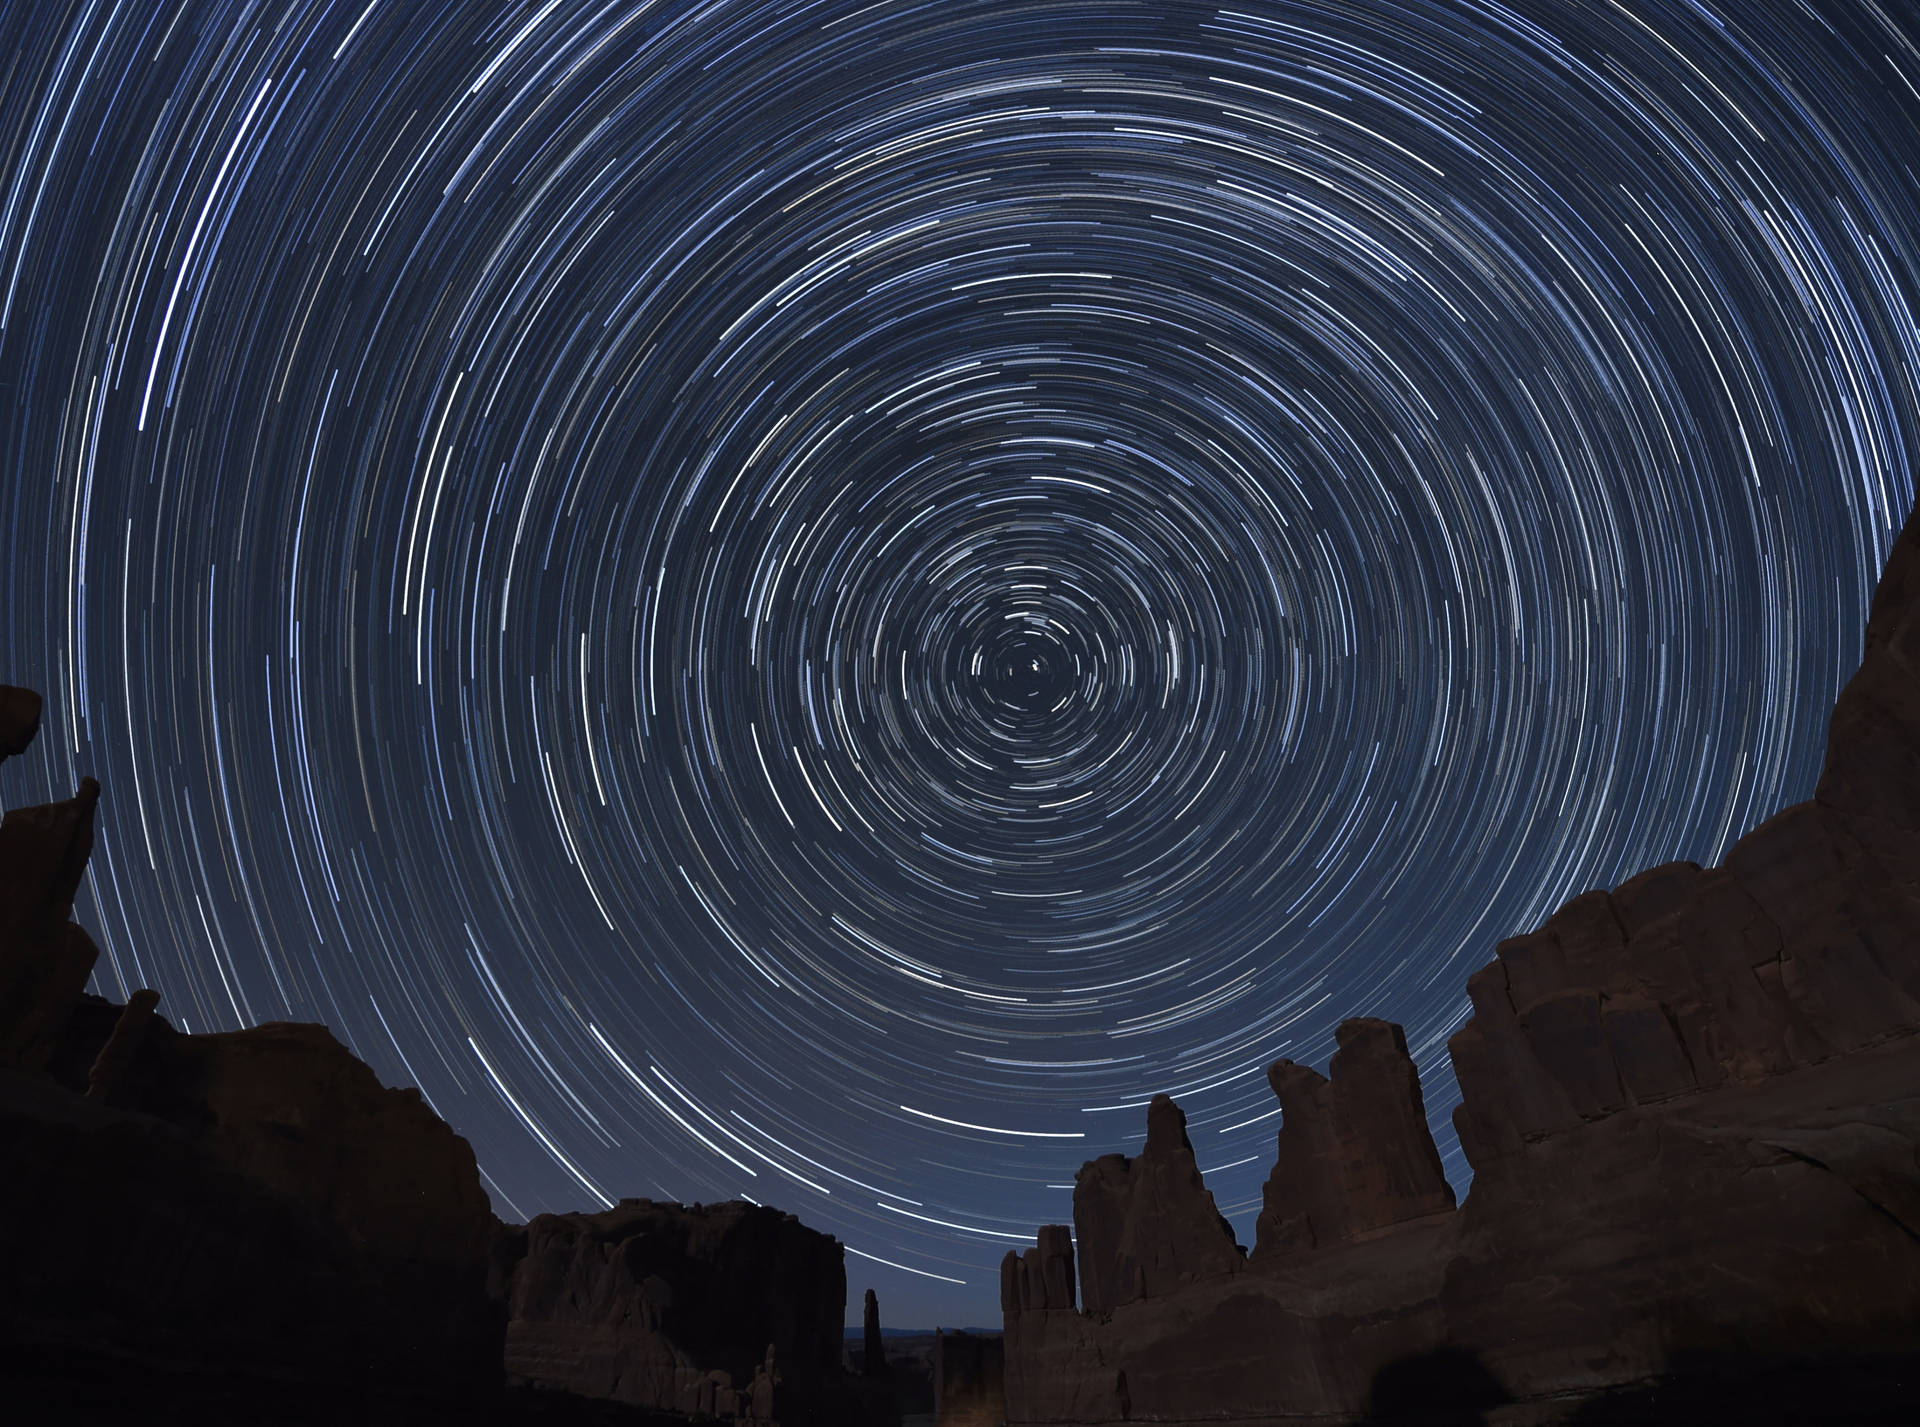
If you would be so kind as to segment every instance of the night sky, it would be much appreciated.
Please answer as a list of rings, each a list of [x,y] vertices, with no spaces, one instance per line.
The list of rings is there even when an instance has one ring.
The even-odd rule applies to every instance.
[[[1737,834],[1813,788],[1831,699],[1857,661],[1866,600],[1912,492],[1920,429],[1920,15],[1907,0],[1367,0],[1237,3],[316,0],[14,0],[0,15],[0,677],[49,696],[42,740],[0,775],[10,805],[105,784],[91,878],[75,911],[102,947],[95,990],[157,989],[174,1024],[197,1033],[277,1019],[323,1020],[390,1084],[414,1084],[472,1145],[504,1219],[637,1197],[771,1202],[846,1242],[852,1311],[871,1284],[892,1326],[996,1322],[999,1256],[1069,1210],[1081,1161],[1138,1145],[1153,1092],[1176,1095],[1215,1196],[1248,1244],[1278,1120],[1262,1070],[1279,1055],[1324,1066],[1338,1019],[1371,1013],[1405,1024],[1454,1187],[1465,1189],[1444,1040],[1465,1018],[1464,976],[1570,896],[1676,856],[1712,862]]]

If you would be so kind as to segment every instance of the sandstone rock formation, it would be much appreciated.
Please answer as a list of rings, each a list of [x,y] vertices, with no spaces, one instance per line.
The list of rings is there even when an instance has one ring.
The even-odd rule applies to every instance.
[[[1083,1311],[1038,1284],[1039,1247],[1002,1265],[1009,1424],[1339,1421],[1415,1397],[1476,1412],[1498,1402],[1501,1424],[1605,1421],[1615,1402],[1636,1421],[1765,1420],[1792,1400],[1795,1421],[1920,1421],[1920,511],[1897,540],[1870,616],[1863,665],[1837,702],[1817,795],[1749,831],[1716,869],[1676,862],[1571,900],[1534,932],[1506,940],[1466,984],[1473,1014],[1448,1044],[1463,1098],[1453,1117],[1476,1180],[1456,1213],[1425,1123],[1418,1083],[1397,1028],[1375,1020],[1344,1023],[1329,1078],[1283,1060],[1269,1074],[1285,1113],[1253,1258],[1242,1268],[1207,1230],[1198,1173],[1163,1168],[1145,1196],[1121,1156],[1089,1162],[1075,1184]]]
[[[153,1023],[159,1000],[158,993],[148,989],[134,991],[122,1009],[107,1040],[101,1047],[88,1071],[86,1094],[90,1098],[109,1104],[126,1085]]]
[[[1622,1111],[1727,1085],[1747,1084],[1913,1033],[1920,1024],[1920,511],[1896,541],[1869,616],[1862,666],[1842,691],[1831,720],[1824,770],[1813,800],[1787,808],[1735,842],[1719,869],[1674,862],[1640,874],[1614,890],[1589,892],[1563,906],[1536,932],[1500,943],[1495,960],[1468,979],[1474,1015],[1448,1045],[1463,1095],[1454,1120],[1475,1173],[1531,1141]]]
[[[776,1210],[740,1202],[690,1207],[632,1198],[600,1214],[539,1215],[525,1227],[525,1250],[512,1274],[506,1360],[508,1373],[529,1382],[647,1407],[787,1422],[827,1421],[837,1387],[845,1294],[842,1245]]]
[[[1401,1027],[1376,1019],[1351,1019],[1338,1026],[1329,1078],[1286,1059],[1269,1068],[1268,1080],[1284,1109],[1276,1164],[1266,1184],[1257,1228],[1256,1261],[1278,1253],[1336,1245],[1404,1221],[1451,1210],[1455,1202],[1426,1118],[1419,1082]]]
[[[1184,1112],[1166,1095],[1158,1095],[1148,1107],[1146,1144],[1137,1159],[1112,1154],[1085,1164],[1076,1177],[1073,1204],[1082,1296],[1086,1312],[1101,1313],[1140,1298],[1162,1295],[1187,1282],[1239,1269],[1245,1256],[1204,1185],[1186,1132]],[[1028,1304],[1049,1307],[1072,1306],[1071,1280],[1048,1266],[1073,1261],[1070,1247],[1063,1256],[1060,1236],[1042,1242],[1025,1263],[1020,1281]],[[1003,1296],[1008,1272],[1003,1266]]]
[[[1065,1226],[1051,1225],[1039,1229],[1037,1246],[1019,1254],[1009,1251],[1001,1264],[1001,1294],[1003,1310],[1061,1308],[1074,1308],[1075,1274],[1072,1231]]]
[[[10,1265],[5,1317],[26,1339],[87,1346],[113,1357],[221,1373],[237,1363],[284,1378],[406,1394],[481,1396],[499,1384],[504,1313],[487,1295],[487,1257],[495,1227],[470,1148],[410,1091],[389,1090],[321,1026],[269,1025],[222,1035],[184,1036],[136,1002],[102,1041],[103,1015],[88,1015],[53,1060],[59,1079],[12,1076],[5,1083],[0,1132],[16,1152],[0,1193],[0,1255]]]
[[[884,1405],[847,1392],[838,1365],[845,1286],[840,1244],[773,1210],[742,1204],[687,1208],[631,1200],[605,1215],[545,1216],[517,1230],[492,1217],[471,1149],[411,1090],[389,1089],[322,1025],[271,1023],[232,1033],[180,1035],[159,1012],[156,993],[137,990],[123,1008],[83,991],[98,952],[69,914],[89,856],[98,785],[88,779],[73,800],[8,812],[0,828],[0,1377],[32,1373],[37,1388],[10,1387],[0,1410],[56,1409],[65,1421],[95,1420],[71,1406],[92,1391],[105,1419],[241,1421],[358,1421],[585,1420],[657,1424],[653,1414],[614,1408],[604,1398],[741,1421],[851,1427],[885,1418]],[[0,687],[0,756],[21,751],[37,726],[38,696]],[[501,1396],[511,1298],[514,1367],[528,1378],[580,1390],[581,1398]]]

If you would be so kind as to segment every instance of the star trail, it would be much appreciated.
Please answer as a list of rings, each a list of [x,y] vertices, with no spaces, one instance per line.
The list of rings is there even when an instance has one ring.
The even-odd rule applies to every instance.
[[[1092,0],[137,3],[37,0],[0,9],[1,677],[47,693],[46,733],[0,789],[16,805],[102,779],[99,839],[78,913],[102,945],[98,992],[154,987],[185,1030],[320,1019],[392,1084],[413,1084],[472,1144],[503,1218],[645,1197],[770,1202],[841,1238],[896,1326],[996,1322],[999,1255],[1070,1212],[1066,1186],[1084,1158],[1138,1145],[1153,1092],[1176,1095],[1220,1205],[1249,1242],[1279,1114],[1262,1072],[1279,1055],[1324,1065],[1338,1019],[1370,1013],[1405,1023],[1452,1182],[1464,1189],[1444,1041],[1465,1017],[1464,975],[1567,898],[1677,856],[1712,862],[1736,835],[1813,787],[1831,698],[1856,663],[1868,592],[1907,507],[1920,428],[1920,15],[1872,0],[1337,0],[1209,5]]]

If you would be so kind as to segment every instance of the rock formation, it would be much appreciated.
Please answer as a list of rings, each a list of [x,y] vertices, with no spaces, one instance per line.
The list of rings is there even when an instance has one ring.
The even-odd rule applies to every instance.
[[[1166,1095],[1157,1095],[1148,1107],[1146,1144],[1137,1159],[1112,1154],[1085,1164],[1076,1176],[1073,1202],[1074,1236],[1078,1249],[1082,1298],[1087,1312],[1101,1313],[1140,1298],[1162,1295],[1184,1283],[1239,1269],[1245,1256],[1202,1181],[1186,1131],[1184,1112]],[[1073,1254],[1059,1231],[1041,1241],[1022,1267],[1023,1302],[1038,1307],[1072,1307],[1071,1269]],[[1003,1267],[1003,1293],[1009,1271]]]
[[[863,1346],[862,1365],[863,1375],[870,1378],[886,1377],[887,1366],[879,1314],[877,1295],[872,1288],[865,1290],[863,1306]]]
[[[1256,1257],[1339,1244],[1404,1221],[1451,1210],[1455,1206],[1426,1117],[1417,1074],[1400,1027],[1378,1019],[1351,1019],[1338,1026],[1329,1078],[1287,1059],[1270,1066],[1267,1079],[1284,1108],[1276,1164],[1266,1184],[1257,1229]]]
[[[40,1396],[10,1387],[6,1407],[57,1410],[69,1422],[82,1384],[102,1403],[102,1420],[170,1420],[176,1407],[202,1423],[261,1420],[293,1393],[302,1422],[471,1420],[471,1409],[519,1420],[501,1389],[507,1361],[522,1378],[592,1397],[746,1422],[857,1427],[887,1413],[845,1389],[838,1362],[845,1288],[841,1245],[777,1211],[743,1203],[693,1208],[631,1200],[603,1215],[546,1215],[517,1230],[493,1218],[471,1149],[410,1089],[389,1089],[322,1025],[271,1023],[232,1033],[181,1035],[158,1012],[159,996],[141,989],[122,1008],[83,991],[98,951],[69,913],[90,852],[98,785],[88,779],[72,800],[8,812],[0,825],[0,1193],[0,1376],[31,1369]],[[0,757],[21,752],[38,726],[38,696],[0,686]],[[547,1392],[530,1416],[571,1410]],[[637,1410],[594,1421],[657,1422]]]
[[[76,1017],[51,1058],[58,1078],[12,1075],[0,1083],[0,1136],[10,1145],[9,1173],[0,1184],[0,1255],[10,1265],[0,1310],[16,1340],[87,1351],[119,1363],[166,1363],[171,1370],[227,1375],[237,1364],[274,1378],[405,1396],[481,1397],[499,1384],[504,1314],[486,1293],[486,1257],[495,1229],[470,1148],[410,1091],[388,1090],[321,1026],[271,1025],[223,1035],[183,1036],[153,1012],[150,992],[119,1014]]]
[[[1453,1118],[1476,1179],[1454,1213],[1399,1028],[1368,1019],[1343,1023],[1329,1078],[1283,1060],[1269,1074],[1285,1115],[1251,1261],[1223,1249],[1200,1176],[1172,1150],[1177,1112],[1162,1096],[1149,1114],[1149,1153],[1091,1161],[1075,1182],[1083,1311],[1039,1274],[1055,1230],[1002,1266],[1009,1424],[1343,1421],[1420,1397],[1431,1411],[1499,1406],[1501,1423],[1609,1420],[1614,1403],[1638,1421],[1764,1420],[1791,1400],[1798,1421],[1920,1421],[1920,511],[1897,540],[1870,615],[1862,667],[1838,699],[1817,794],[1742,836],[1717,869],[1676,862],[1571,900],[1534,932],[1506,940],[1466,983],[1473,1014],[1448,1044],[1463,1098]]]
[[[505,1364],[510,1375],[533,1383],[652,1408],[787,1422],[826,1420],[839,1380],[845,1297],[844,1261],[839,1241],[801,1225],[792,1215],[742,1202],[690,1207],[631,1198],[600,1214],[539,1215],[524,1228],[525,1250],[512,1274]]]
[[[1001,1265],[1001,1293],[1003,1310],[1025,1308],[1074,1308],[1075,1276],[1072,1231],[1065,1226],[1051,1225],[1039,1229],[1037,1246],[1019,1254],[1009,1251]]]
[[[110,1104],[127,1083],[154,1021],[159,999],[158,993],[148,989],[134,991],[122,1009],[107,1040],[101,1047],[88,1071],[86,1093],[88,1098]]]

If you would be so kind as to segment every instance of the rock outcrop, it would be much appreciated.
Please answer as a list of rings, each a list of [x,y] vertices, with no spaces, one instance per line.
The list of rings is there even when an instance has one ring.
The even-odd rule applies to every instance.
[[[1870,613],[1861,668],[1844,688],[1832,716],[1824,769],[1813,800],[1787,808],[1737,840],[1718,869],[1673,862],[1567,903],[1537,931],[1499,943],[1495,960],[1467,980],[1474,1015],[1448,1045],[1463,1096],[1453,1120],[1476,1173],[1529,1142],[1623,1111],[1725,1086],[1749,1084],[1910,1034],[1920,1025],[1920,511],[1898,537]]]
[[[1278,1253],[1333,1246],[1400,1223],[1453,1209],[1455,1202],[1427,1121],[1419,1081],[1401,1027],[1376,1019],[1351,1019],[1338,1026],[1329,1078],[1286,1059],[1273,1064],[1267,1077],[1284,1110],[1276,1164],[1265,1186],[1254,1254],[1259,1261]]]
[[[0,1194],[0,1255],[9,1265],[3,1313],[17,1339],[87,1349],[118,1361],[164,1363],[172,1370],[227,1374],[238,1364],[274,1378],[392,1394],[467,1399],[498,1388],[504,1313],[487,1295],[487,1255],[496,1229],[470,1148],[410,1091],[389,1090],[321,1026],[269,1025],[222,1035],[181,1036],[141,997],[120,1013],[105,1002],[62,1037],[50,1076],[6,1078],[0,1130],[13,1152]]]
[[[1039,1229],[1037,1245],[1020,1254],[1009,1251],[1003,1259],[1001,1267],[1001,1295],[1003,1311],[1023,1309],[1070,1308],[1075,1306],[1075,1268],[1072,1230],[1065,1226],[1051,1225]]]
[[[1603,1420],[1616,1402],[1637,1421],[1761,1420],[1786,1401],[1804,1422],[1920,1421],[1920,512],[1898,538],[1870,615],[1862,667],[1838,699],[1817,794],[1746,833],[1715,869],[1675,862],[1568,902],[1534,932],[1506,940],[1466,983],[1473,1014],[1448,1044],[1462,1099],[1453,1118],[1476,1179],[1454,1213],[1399,1028],[1375,1020],[1344,1023],[1329,1077],[1283,1060],[1269,1074],[1285,1113],[1253,1255],[1244,1268],[1220,1249],[1198,1205],[1213,1206],[1189,1159],[1139,1196],[1131,1162],[1112,1155],[1084,1167],[1074,1193],[1084,1312],[1043,1284],[1040,1246],[1002,1265],[1009,1424],[1347,1421],[1361,1413],[1498,1407],[1502,1424]]]
[[[525,1249],[512,1273],[505,1363],[511,1376],[536,1384],[651,1408],[786,1423],[844,1421],[837,1411],[846,1275],[841,1244],[776,1210],[740,1202],[690,1207],[631,1198],[600,1214],[539,1215],[525,1227]]]
[[[7,1406],[58,1407],[63,1421],[95,1420],[69,1406],[91,1392],[105,1420],[257,1421],[555,1420],[659,1421],[603,1399],[746,1422],[854,1427],[888,1418],[883,1394],[850,1392],[838,1362],[845,1289],[841,1245],[778,1211],[742,1203],[692,1208],[631,1200],[603,1215],[550,1215],[511,1229],[492,1216],[471,1148],[410,1089],[389,1089],[323,1026],[274,1022],[231,1033],[180,1035],[158,1011],[159,996],[141,989],[122,1007],[83,991],[98,951],[69,915],[91,850],[98,785],[88,779],[73,799],[5,814],[0,841],[0,1377],[34,1376],[31,1392],[8,1391]],[[38,723],[38,697],[0,687],[0,757],[23,750]],[[579,1394],[502,1395],[508,1359],[521,1379]]]

